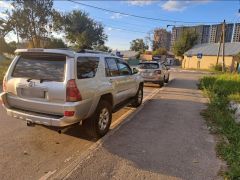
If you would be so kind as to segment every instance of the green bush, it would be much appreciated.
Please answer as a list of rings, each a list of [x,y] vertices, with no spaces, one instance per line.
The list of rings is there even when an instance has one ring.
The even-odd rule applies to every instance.
[[[221,64],[218,64],[216,65],[211,66],[210,70],[211,69],[213,71],[222,71],[222,65]]]
[[[205,111],[204,115],[209,123],[208,124],[216,129],[218,133],[227,138],[227,142],[222,137],[222,141],[218,145],[217,149],[219,154],[227,163],[229,167],[228,171],[225,174],[226,179],[236,179],[240,178],[240,126],[235,123],[231,110],[228,109],[229,100],[240,100],[240,75],[234,74],[224,74],[220,75],[203,77],[200,81],[200,88],[206,92],[210,99],[210,103],[207,110]]]
[[[213,89],[213,86],[217,78],[214,76],[207,76],[203,77],[200,81],[200,89],[204,89],[209,90]]]

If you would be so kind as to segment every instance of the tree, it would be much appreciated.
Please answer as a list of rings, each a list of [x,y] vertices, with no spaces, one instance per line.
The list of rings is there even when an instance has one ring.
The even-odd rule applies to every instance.
[[[174,44],[173,49],[174,54],[178,56],[183,56],[183,55],[186,51],[190,49],[196,44],[197,44],[198,36],[199,36],[195,31],[189,30],[185,30],[179,40]]]
[[[97,45],[99,46],[94,46],[93,49],[96,50],[106,52],[113,52],[111,51],[113,50],[108,47],[104,45]]]
[[[0,37],[0,54],[6,53],[10,54],[14,54],[14,52],[17,48],[17,45],[15,41],[13,41],[9,43],[7,43],[3,37]]]
[[[8,16],[7,20],[8,19],[5,23],[3,32],[13,32],[17,35],[18,39],[19,37],[25,40],[27,40],[31,42],[33,47],[40,47],[40,41],[45,39],[45,38],[49,36],[49,25],[51,24],[53,17],[53,0],[17,0],[12,2],[12,6],[14,7],[11,12],[5,12]],[[19,43],[19,38],[18,41]]]
[[[78,50],[81,49],[91,49],[98,46],[104,45],[105,40],[107,40],[107,36],[104,32],[104,28],[101,23],[99,23],[90,18],[87,13],[77,10],[76,10],[64,15],[59,14],[61,13],[55,13],[55,19],[54,28],[57,30],[63,31],[66,35],[66,39],[72,44],[74,48]]]
[[[164,48],[159,48],[155,50],[152,52],[153,57],[154,56],[163,55],[167,55],[167,50]]]
[[[130,45],[131,43],[130,48],[132,51],[143,52],[149,48],[148,45],[145,44],[143,39],[136,39],[134,40],[130,43]]]
[[[49,40],[48,38],[44,44],[44,48],[54,49],[55,48],[67,48],[67,46],[62,39],[54,38],[49,38]]]
[[[5,39],[2,37],[0,37],[0,54],[2,54],[6,52],[8,47],[6,41],[5,43]]]

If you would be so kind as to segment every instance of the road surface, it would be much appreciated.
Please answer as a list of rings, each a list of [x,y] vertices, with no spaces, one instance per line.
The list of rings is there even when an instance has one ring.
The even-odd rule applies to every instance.
[[[96,142],[96,139],[91,139],[87,137],[80,126],[70,129],[63,134],[59,134],[55,131],[41,126],[27,127],[25,122],[18,119],[12,118],[6,115],[5,111],[0,105],[0,177],[1,180],[18,179],[35,179],[43,176],[50,171],[52,171],[63,168],[69,164],[74,158],[76,156],[87,150],[90,146]],[[124,118],[129,110],[131,114],[131,108],[126,107],[113,115],[112,128],[115,128]],[[153,85],[144,88],[144,98],[150,97],[153,92],[159,89],[158,85]]]
[[[160,91],[158,85],[147,84],[144,88],[144,101],[150,100],[135,116],[153,121],[155,117],[159,117],[162,122],[159,132],[162,138],[156,137],[150,141],[159,141],[158,147],[162,148],[156,157],[151,154],[138,159],[134,159],[134,154],[139,153],[139,149],[131,149],[131,143],[136,142],[135,136],[126,134],[129,147],[126,146],[130,152],[126,150],[121,151],[105,144],[105,148],[114,156],[112,161],[106,157],[103,161],[111,162],[115,162],[120,168],[117,174],[120,179],[133,179],[137,177],[156,178],[187,178],[191,179],[195,175],[209,179],[215,176],[219,167],[219,163],[215,157],[213,137],[209,137],[207,128],[199,113],[204,107],[199,103],[201,96],[196,91],[196,83],[197,79],[204,75],[203,73],[189,72],[175,70],[171,75],[172,82],[165,88]],[[59,134],[55,131],[41,126],[27,127],[25,122],[7,116],[3,108],[0,106],[0,180],[19,179],[38,179],[52,173],[56,175],[71,164],[84,153],[88,152],[89,148],[96,143],[97,139],[92,139],[86,136],[80,126],[70,129],[63,134]],[[102,168],[93,163],[93,168],[88,165],[92,171],[86,168],[79,169],[72,174],[71,179],[78,179],[82,177],[90,178],[89,173],[93,178],[102,175],[98,168]],[[117,128],[119,123],[135,110],[126,107],[113,115],[113,120],[111,129]],[[126,161],[113,159],[118,157],[127,159],[145,171],[138,171],[138,169],[134,169],[127,163],[127,167],[122,167]],[[112,136],[121,140],[121,132],[128,129],[124,124]],[[150,134],[155,132],[148,132],[143,131],[140,139],[143,143]],[[154,146],[145,147],[144,143],[139,145],[145,148],[144,152],[153,152]],[[116,172],[116,167],[114,163],[110,163],[110,166],[106,166],[107,170]],[[182,118],[177,123],[173,122],[180,116],[185,117],[189,119]],[[160,118],[157,114],[161,111],[163,112]],[[149,170],[155,173],[148,176]],[[129,174],[132,170],[138,174]],[[102,179],[108,174],[103,174]],[[152,110],[156,113],[148,113]],[[92,174],[95,170],[98,173]],[[152,163],[155,162],[156,167]],[[195,119],[196,115],[199,118]]]

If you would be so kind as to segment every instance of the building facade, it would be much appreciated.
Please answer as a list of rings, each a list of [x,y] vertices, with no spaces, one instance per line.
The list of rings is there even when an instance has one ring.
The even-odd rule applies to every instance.
[[[185,30],[190,30],[194,31],[199,35],[197,43],[198,44],[208,43],[209,42],[210,34],[210,25],[201,25],[197,26],[187,26],[177,27],[173,27],[172,31],[171,42],[171,50],[174,44],[182,35]]]
[[[240,23],[236,23],[234,29],[232,42],[240,42]]]
[[[165,29],[159,28],[160,29],[155,29],[154,32],[153,50],[160,48],[165,48],[166,50],[170,50],[171,42],[171,32],[169,32]]]
[[[186,52],[185,52],[183,61],[182,62],[182,68],[189,69],[213,69],[217,64],[221,66],[223,62],[222,57],[221,55],[218,60],[218,57],[217,59],[218,53],[218,51],[219,43],[210,43],[206,44],[202,44],[196,45],[192,48]],[[240,52],[240,42],[236,42],[232,43],[229,42],[225,44],[225,64],[226,68],[232,71],[236,70],[240,62],[238,55]],[[200,59],[198,55],[200,52],[202,55]]]

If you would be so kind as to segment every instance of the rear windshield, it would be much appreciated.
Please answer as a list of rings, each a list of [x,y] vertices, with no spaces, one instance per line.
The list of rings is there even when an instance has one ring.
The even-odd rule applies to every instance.
[[[159,68],[159,64],[155,63],[140,63],[139,66],[140,69],[158,69]]]
[[[12,77],[21,77],[25,78],[41,80],[46,81],[55,81],[60,82],[64,81],[65,67],[66,61],[66,57],[61,55],[57,56],[28,56],[24,55],[19,58],[15,66],[14,70],[12,74]]]

